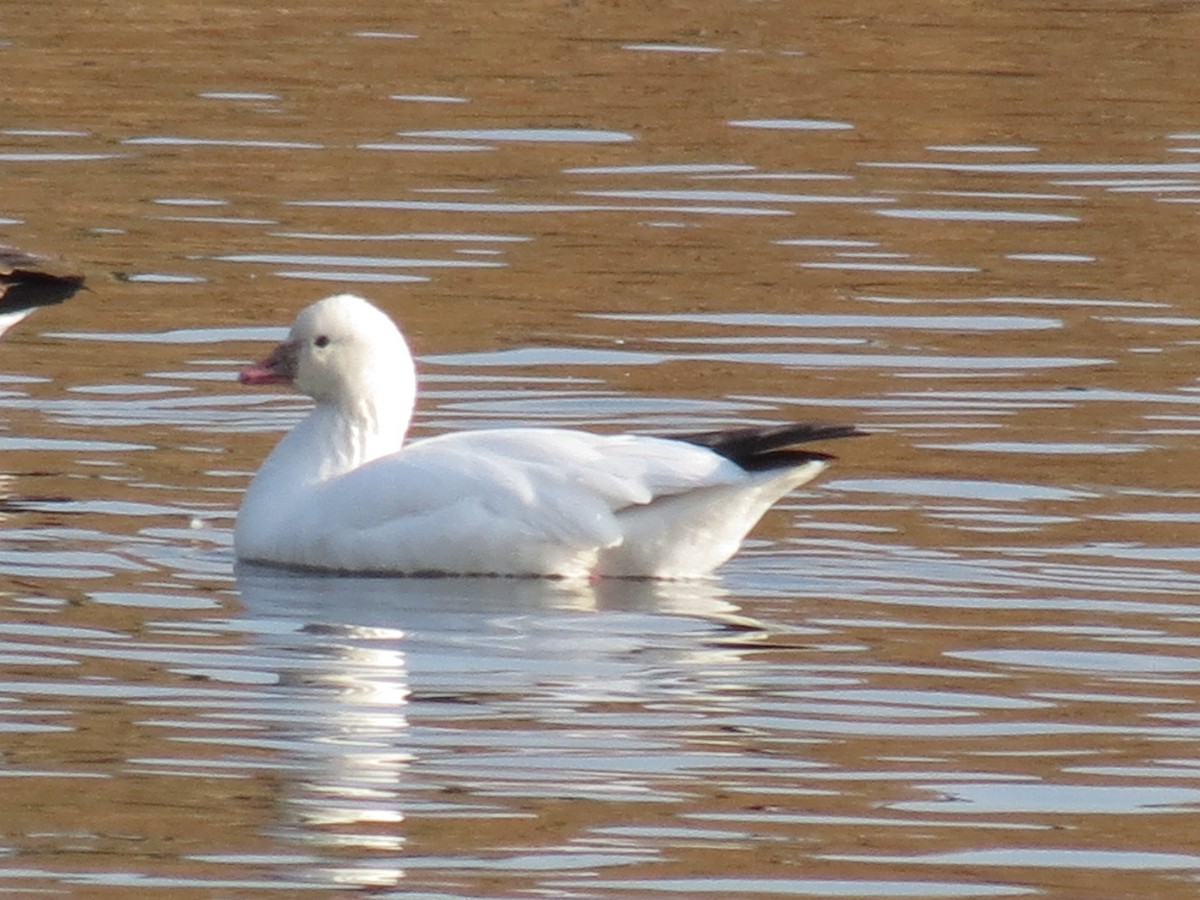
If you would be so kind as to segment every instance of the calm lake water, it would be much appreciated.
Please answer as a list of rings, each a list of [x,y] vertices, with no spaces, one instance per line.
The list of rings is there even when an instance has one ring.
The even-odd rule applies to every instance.
[[[12,2],[0,23],[0,239],[87,274],[92,291],[29,318],[0,344],[0,892],[20,896],[239,898],[294,896],[462,897],[1193,898],[1200,889],[1200,449],[1200,312],[1194,268],[1200,230],[1200,111],[1194,97],[1200,14],[1188,4],[759,2],[442,4]],[[234,566],[230,530],[248,478],[307,402],[279,390],[238,387],[236,369],[262,354],[304,304],[343,289],[364,293],[402,321],[422,362],[418,433],[526,422],[662,433],[799,419],[858,423],[872,436],[836,443],[837,466],[772,511],[739,557],[710,582],[658,584],[315,577]]]

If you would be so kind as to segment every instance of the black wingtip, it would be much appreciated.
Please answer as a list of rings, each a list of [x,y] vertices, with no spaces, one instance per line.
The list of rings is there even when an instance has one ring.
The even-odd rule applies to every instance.
[[[756,427],[678,435],[672,435],[673,439],[705,447],[737,464],[748,471],[758,471],[795,466],[809,461],[833,459],[831,455],[814,451],[795,449],[800,445],[816,441],[867,435],[865,431],[851,425],[828,423],[790,423],[776,426]]]

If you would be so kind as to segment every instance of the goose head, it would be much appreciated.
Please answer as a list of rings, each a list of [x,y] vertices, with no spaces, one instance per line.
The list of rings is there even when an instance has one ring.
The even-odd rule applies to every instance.
[[[405,414],[410,410],[415,392],[415,373],[412,357],[403,335],[387,315],[357,295],[342,294],[325,298],[303,309],[296,318],[285,341],[277,346],[267,358],[241,372],[239,382],[250,385],[291,384],[321,405],[328,404],[350,412],[364,404],[406,407]]]

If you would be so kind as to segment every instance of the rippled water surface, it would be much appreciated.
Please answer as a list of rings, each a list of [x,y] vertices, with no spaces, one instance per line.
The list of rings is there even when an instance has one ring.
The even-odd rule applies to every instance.
[[[0,892],[21,896],[273,896],[515,897],[1190,898],[1199,890],[1200,532],[1197,247],[1200,123],[1193,95],[1200,15],[1188,5],[863,3],[473,4],[56,4],[16,2],[0,21],[0,239],[88,275],[91,291],[24,321],[0,344]],[[234,382],[306,302],[342,289],[363,292],[405,323],[424,375],[418,433],[529,422],[658,433],[800,419],[858,423],[872,435],[836,445],[837,466],[769,514],[741,554],[712,582],[563,584],[528,580],[333,578],[234,566],[230,531],[243,489],[272,444],[307,408],[303,398]]]

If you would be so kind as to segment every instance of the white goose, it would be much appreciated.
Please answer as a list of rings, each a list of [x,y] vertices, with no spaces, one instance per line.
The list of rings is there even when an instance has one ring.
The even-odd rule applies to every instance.
[[[291,383],[314,399],[317,405],[275,448],[250,484],[237,519],[234,545],[239,559],[285,566],[358,573],[682,578],[706,575],[734,554],[746,534],[775,501],[824,470],[831,456],[794,449],[799,442],[858,434],[851,426],[794,425],[663,438],[637,435],[601,435],[555,428],[510,428],[449,434],[405,443],[416,397],[416,369],[404,338],[389,317],[360,297],[344,294],[323,299],[299,313],[287,338],[268,358],[240,373],[243,384]]]

